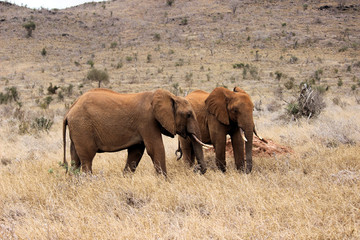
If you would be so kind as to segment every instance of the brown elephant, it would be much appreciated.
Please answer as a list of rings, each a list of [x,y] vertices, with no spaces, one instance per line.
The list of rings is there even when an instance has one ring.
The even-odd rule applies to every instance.
[[[253,119],[253,110],[254,106],[248,94],[243,90],[237,87],[232,91],[222,87],[217,87],[210,94],[201,90],[197,90],[189,94],[186,98],[192,106],[196,114],[197,119],[199,123],[201,134],[201,141],[205,143],[213,144],[216,155],[216,164],[219,169],[224,172],[226,171],[225,150],[227,133],[231,137],[236,168],[241,171],[245,171],[245,163],[244,154],[246,151],[246,173],[250,173],[252,169],[252,152],[253,132],[257,135]],[[184,160],[191,165],[194,163],[194,153],[193,146],[190,140],[181,136],[179,139],[180,148],[183,153]],[[244,153],[244,140],[245,142],[245,152]]]
[[[71,142],[70,150],[73,168],[79,169],[81,165],[83,172],[92,172],[92,162],[96,153],[109,152],[114,152],[127,149],[128,153],[127,161],[124,171],[130,171],[134,172],[143,154],[145,149],[151,158],[157,172],[166,175],[165,152],[161,133],[171,137],[177,134],[190,139],[194,147],[194,152],[199,163],[201,172],[205,173],[206,169],[201,143],[198,139],[200,136],[200,130],[193,110],[188,101],[184,98],[175,96],[168,91],[160,89],[153,92],[146,92],[130,94],[122,94],[106,89],[95,89],[87,92],[77,99],[64,118],[63,125],[64,157],[64,164],[67,168],[66,155],[66,126],[68,125]]]

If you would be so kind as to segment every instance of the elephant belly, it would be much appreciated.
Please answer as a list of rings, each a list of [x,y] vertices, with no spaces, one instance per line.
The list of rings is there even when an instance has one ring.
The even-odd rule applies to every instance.
[[[128,148],[134,145],[136,145],[144,141],[140,138],[142,137],[137,135],[133,135],[131,136],[123,136],[99,138],[96,142],[98,149],[97,153],[98,152],[114,152],[123,150]]]

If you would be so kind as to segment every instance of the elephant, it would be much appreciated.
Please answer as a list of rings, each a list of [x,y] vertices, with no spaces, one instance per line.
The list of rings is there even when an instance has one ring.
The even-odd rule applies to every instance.
[[[109,152],[115,152],[127,149],[128,154],[124,172],[134,172],[142,157],[145,149],[151,158],[157,173],[167,175],[165,160],[165,151],[161,134],[172,137],[177,134],[190,140],[194,147],[194,151],[199,164],[201,173],[205,173],[207,169],[204,160],[202,148],[203,143],[199,141],[201,137],[196,116],[190,104],[185,98],[176,96],[168,91],[161,89],[149,92],[121,94],[108,89],[99,88],[88,91],[77,99],[64,117],[63,124],[64,164],[67,173],[68,169],[66,158],[66,126],[68,126],[71,143],[70,150],[73,168],[92,173],[92,162],[96,153]]]
[[[227,89],[223,87],[217,87],[210,93],[200,90],[195,90],[185,97],[190,103],[195,112],[199,125],[201,133],[201,141],[206,144],[213,144],[216,156],[216,165],[222,172],[226,171],[225,151],[227,134],[230,134],[233,149],[236,168],[240,171],[248,173],[252,172],[252,154],[253,132],[257,136],[253,119],[253,110],[254,106],[249,95],[239,87],[235,87],[233,91]],[[184,161],[191,165],[194,165],[194,149],[190,139],[179,136],[179,150],[183,155]],[[245,166],[244,152],[246,155],[246,171]],[[245,144],[245,152],[244,151]]]

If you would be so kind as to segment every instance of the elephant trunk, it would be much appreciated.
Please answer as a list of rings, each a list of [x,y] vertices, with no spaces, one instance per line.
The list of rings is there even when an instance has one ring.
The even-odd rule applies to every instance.
[[[202,148],[202,146],[198,140],[197,140],[195,135],[193,133],[190,137],[192,144],[196,159],[197,159],[198,163],[200,166],[200,170],[201,174],[203,174],[207,171],[207,167],[205,162],[204,160],[204,156]]]
[[[245,147],[246,161],[246,172],[247,174],[251,172],[252,170],[252,154],[253,136],[253,131],[252,129],[250,130],[245,131],[245,136],[247,140],[245,143]]]
[[[199,139],[201,135],[199,127],[197,122],[196,119],[189,119],[187,123],[187,134],[191,140],[196,159],[197,159],[198,163],[200,166],[200,171],[203,175],[207,170],[207,168],[204,160],[204,156],[202,148],[202,146],[206,146],[209,147],[209,146],[201,142]]]

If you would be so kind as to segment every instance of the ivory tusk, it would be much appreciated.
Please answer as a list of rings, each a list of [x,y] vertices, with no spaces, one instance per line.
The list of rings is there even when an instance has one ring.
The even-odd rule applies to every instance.
[[[206,144],[205,144],[201,141],[193,134],[192,135],[192,136],[195,140],[196,141],[206,149],[214,148],[213,147],[213,146]]]
[[[257,134],[256,130],[255,129],[254,127],[254,134],[262,141],[266,143],[269,143],[267,141]]]
[[[240,134],[243,140],[246,142],[248,141],[245,136],[244,132],[240,127]]]

